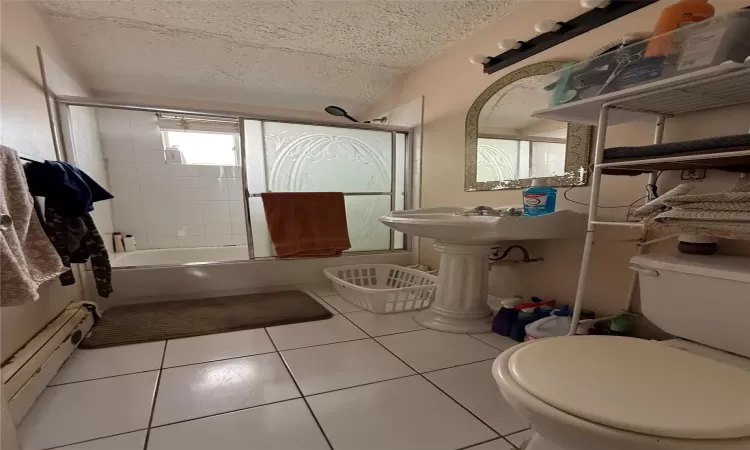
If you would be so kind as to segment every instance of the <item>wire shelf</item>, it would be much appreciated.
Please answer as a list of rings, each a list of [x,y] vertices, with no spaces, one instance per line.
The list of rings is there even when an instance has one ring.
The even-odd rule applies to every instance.
[[[709,109],[736,105],[750,102],[750,60],[746,63],[728,62],[716,66],[603,95],[552,107],[537,112],[532,116],[545,119],[594,125],[598,122],[599,112],[603,106],[610,106],[612,110],[607,124],[611,125],[644,119],[644,113],[671,116]]]

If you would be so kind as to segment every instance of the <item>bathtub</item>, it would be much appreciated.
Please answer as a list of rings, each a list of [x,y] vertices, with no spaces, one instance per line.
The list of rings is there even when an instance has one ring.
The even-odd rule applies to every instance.
[[[130,252],[110,253],[110,262],[113,268],[152,266],[169,266],[202,263],[209,263],[233,261],[248,261],[248,246],[224,246],[218,247],[176,248],[140,250]]]
[[[416,263],[416,254],[409,251],[395,251],[380,253],[362,253],[346,254],[340,257],[285,260],[272,258],[253,260],[247,259],[247,247],[212,247],[185,249],[142,250],[133,252],[111,254],[113,292],[105,299],[98,295],[93,274],[90,270],[84,270],[82,274],[84,299],[98,303],[102,309],[118,305],[224,296],[308,287],[312,284],[329,283],[322,273],[325,268],[347,265],[368,264],[395,264],[405,266]]]

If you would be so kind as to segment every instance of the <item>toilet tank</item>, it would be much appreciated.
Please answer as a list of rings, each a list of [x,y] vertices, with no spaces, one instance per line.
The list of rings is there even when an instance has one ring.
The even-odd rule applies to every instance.
[[[707,256],[693,255],[664,255],[654,254],[634,256],[630,261],[632,269],[638,271],[642,310],[645,316],[662,330],[679,337],[750,358],[750,258],[746,257],[718,255]]]

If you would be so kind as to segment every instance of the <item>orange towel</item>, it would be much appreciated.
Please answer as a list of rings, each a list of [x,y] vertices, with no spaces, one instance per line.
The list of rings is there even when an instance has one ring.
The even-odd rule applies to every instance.
[[[317,257],[340,256],[343,251],[351,247],[347,226],[343,193],[331,192],[297,193],[261,193],[270,235],[278,257]]]

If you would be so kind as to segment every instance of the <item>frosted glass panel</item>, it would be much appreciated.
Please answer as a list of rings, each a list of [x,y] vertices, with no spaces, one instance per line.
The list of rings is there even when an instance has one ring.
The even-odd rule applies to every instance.
[[[347,223],[352,247],[349,251],[386,250],[390,248],[390,229],[378,221],[377,218],[391,212],[390,196],[368,196],[346,196],[345,200]]]
[[[265,122],[264,126],[266,159],[267,187],[270,192],[304,192],[327,191],[354,192],[389,192],[391,188],[391,167],[392,152],[391,133],[387,132],[272,122]]]
[[[566,143],[537,142],[532,142],[532,153],[531,178],[543,177],[547,177],[563,175],[565,171]]]
[[[494,139],[486,138],[479,138],[477,145],[477,182],[481,182],[513,180],[518,178],[519,148],[520,141],[516,140]]]

